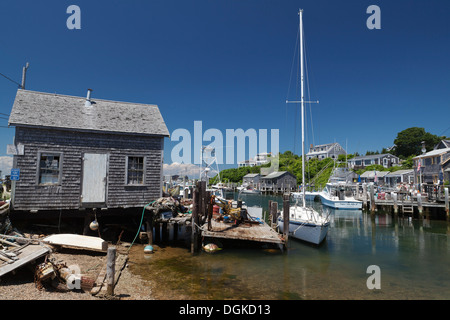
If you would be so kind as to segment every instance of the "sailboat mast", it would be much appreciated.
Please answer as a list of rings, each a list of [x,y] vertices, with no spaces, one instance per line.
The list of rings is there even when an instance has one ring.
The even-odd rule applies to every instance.
[[[299,9],[299,22],[300,52],[301,86],[301,112],[302,134],[302,180],[303,188],[302,186],[303,198],[303,207],[306,207],[305,194],[305,185],[306,187],[305,180],[305,152],[304,129],[304,76],[303,65],[304,61],[303,54],[303,29],[302,14],[303,10]]]

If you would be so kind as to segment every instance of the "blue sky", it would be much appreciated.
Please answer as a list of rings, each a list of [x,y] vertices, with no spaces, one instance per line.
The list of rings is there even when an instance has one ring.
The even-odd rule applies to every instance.
[[[315,144],[338,142],[348,147],[348,153],[380,150],[391,146],[399,131],[416,126],[434,134],[450,136],[450,1],[422,0],[381,1],[377,0],[315,1],[220,0],[96,1],[67,1],[2,1],[0,5],[0,72],[20,83],[23,65],[29,61],[26,89],[85,97],[87,88],[93,88],[92,98],[157,104],[171,133],[179,127],[193,131],[194,121],[202,121],[203,129],[216,128],[225,133],[225,129],[280,129],[280,151],[292,150],[299,151],[299,114],[294,105],[286,105],[285,100],[295,98],[294,84],[289,83],[298,25],[298,9],[303,8],[311,97],[321,103],[312,107]],[[15,97],[17,85],[0,76],[0,113],[9,114]],[[381,8],[381,30],[370,30],[366,27],[367,7],[373,4]],[[68,30],[66,8],[73,3],[81,8],[81,30]],[[14,129],[0,127],[0,156],[6,155],[6,145],[13,142]],[[171,149],[178,143],[165,139],[165,163],[171,163]],[[7,126],[7,120],[0,118],[0,126]],[[309,132],[307,144],[314,143]]]

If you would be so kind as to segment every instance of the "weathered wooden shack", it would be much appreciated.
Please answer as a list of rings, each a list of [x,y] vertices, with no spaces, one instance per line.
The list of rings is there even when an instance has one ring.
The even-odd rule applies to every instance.
[[[283,171],[279,172],[273,172],[265,176],[260,178],[261,184],[261,191],[271,191],[277,193],[279,192],[292,191],[296,190],[297,186],[297,180],[296,176],[291,173],[287,171]]]
[[[158,107],[153,105],[93,99],[89,88],[86,98],[18,89],[9,120],[9,126],[15,126],[14,157],[13,168],[20,170],[19,180],[12,183],[12,209],[18,211],[61,210],[70,210],[86,208],[120,208],[141,207],[162,195],[163,159],[164,137],[168,137],[169,133]]]

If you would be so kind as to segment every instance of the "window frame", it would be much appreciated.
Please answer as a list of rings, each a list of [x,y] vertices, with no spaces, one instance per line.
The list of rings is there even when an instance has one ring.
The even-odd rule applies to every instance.
[[[124,182],[126,186],[145,186],[146,184],[146,171],[147,171],[146,167],[146,163],[147,157],[143,155],[127,155],[125,161],[125,180]],[[130,183],[128,182],[129,174],[129,169],[128,167],[130,158],[142,158],[143,163],[142,164],[142,183]]]
[[[36,185],[45,187],[46,186],[60,186],[62,181],[62,176],[63,166],[62,166],[64,158],[63,153],[59,151],[51,151],[39,150],[37,154],[37,158],[36,179]],[[42,155],[46,155],[59,156],[58,173],[58,181],[55,183],[42,183],[40,182],[41,172],[41,159]]]

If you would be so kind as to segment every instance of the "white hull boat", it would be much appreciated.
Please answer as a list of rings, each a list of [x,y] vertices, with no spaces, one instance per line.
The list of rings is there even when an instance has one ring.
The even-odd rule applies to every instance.
[[[356,200],[353,196],[349,196],[345,195],[345,185],[337,185],[335,186],[331,184],[327,184],[325,188],[320,194],[321,201],[323,205],[336,209],[353,210],[358,210],[362,209],[362,201]]]
[[[316,197],[320,197],[320,193],[319,192],[315,192],[305,191],[305,200],[308,201],[314,201]],[[302,199],[303,197],[303,193],[301,192],[294,192],[290,194],[292,195],[294,199]]]
[[[323,242],[327,234],[330,223],[328,219],[318,214],[319,213],[311,208],[298,206],[298,207],[290,207],[289,222],[289,237],[293,237],[299,240],[308,242],[317,245]],[[278,227],[280,232],[284,232],[284,224],[283,215],[281,214],[278,220]]]

